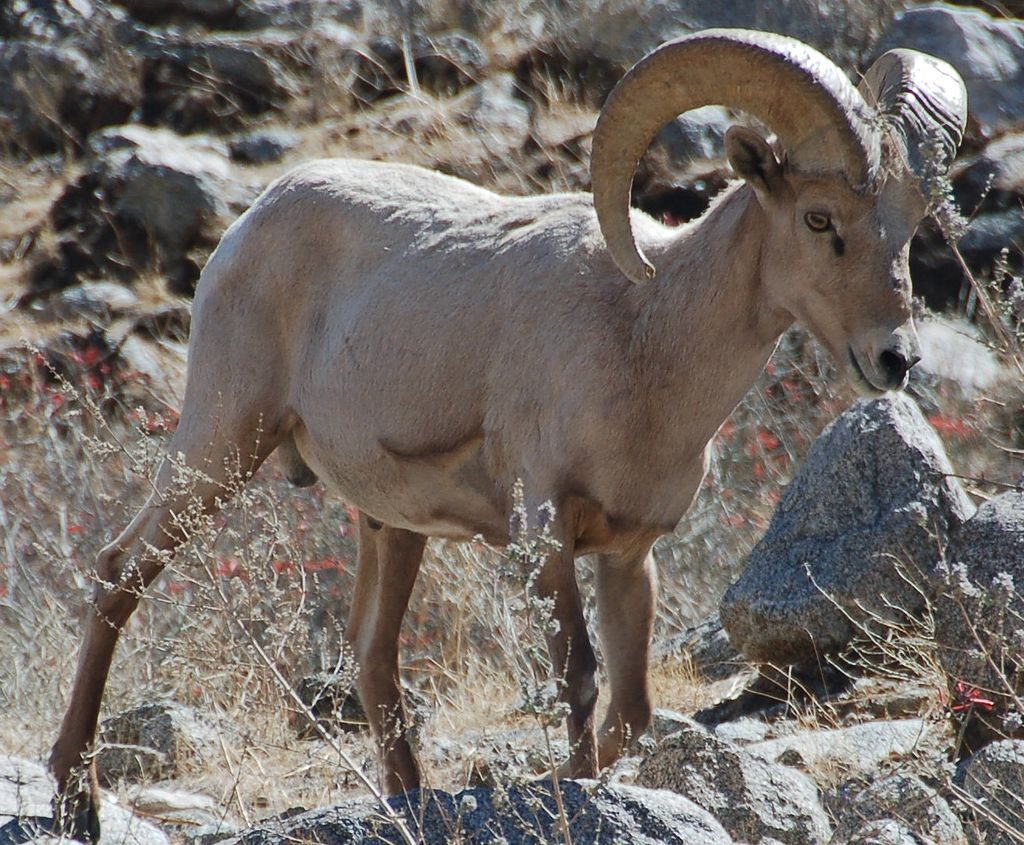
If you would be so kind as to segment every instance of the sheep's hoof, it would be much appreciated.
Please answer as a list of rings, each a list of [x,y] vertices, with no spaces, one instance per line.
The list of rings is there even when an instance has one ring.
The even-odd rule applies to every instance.
[[[88,791],[82,791],[72,795],[56,794],[53,800],[54,829],[68,837],[84,843],[98,843],[100,838],[99,801]]]

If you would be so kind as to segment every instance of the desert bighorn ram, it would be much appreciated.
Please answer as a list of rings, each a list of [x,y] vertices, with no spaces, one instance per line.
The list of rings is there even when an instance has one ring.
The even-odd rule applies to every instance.
[[[963,132],[966,108],[963,82],[950,66],[914,51],[890,51],[869,69],[858,89],[825,56],[793,39],[743,30],[712,30],[661,45],[622,79],[601,112],[593,140],[593,193],[511,198],[417,167],[337,160],[304,164],[275,182],[227,232],[204,270],[196,295],[187,387],[182,414],[168,451],[203,472],[191,495],[215,511],[236,455],[250,474],[277,448],[293,481],[321,477],[360,510],[358,572],[347,634],[359,662],[358,691],[381,744],[387,792],[418,787],[421,775],[405,734],[397,661],[400,626],[428,535],[508,542],[513,485],[521,478],[530,510],[549,499],[555,506],[553,533],[562,548],[548,556],[535,585],[552,600],[559,627],[550,642],[553,664],[565,673],[571,774],[589,777],[618,756],[626,736],[644,731],[652,713],[645,674],[657,587],[650,547],[682,519],[704,475],[708,442],[763,368],[783,331],[796,320],[809,327],[861,389],[870,393],[901,388],[918,357],[907,262],[910,238],[940,185]],[[118,633],[167,558],[183,538],[173,515],[188,506],[165,460],[148,503],[98,558],[98,586],[69,706],[49,762],[63,799],[65,828],[97,837],[95,778],[85,770]],[[673,229],[630,209],[630,185],[638,161],[658,129],[681,112],[715,102],[749,113],[776,133],[775,143],[736,125],[725,138],[729,162],[742,181],[727,189],[698,221]],[[595,553],[597,605],[610,694],[608,714],[595,731],[596,662],[582,612],[573,558]]]

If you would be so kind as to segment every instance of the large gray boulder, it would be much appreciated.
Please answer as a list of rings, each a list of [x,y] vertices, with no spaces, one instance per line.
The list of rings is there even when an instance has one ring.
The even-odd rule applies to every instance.
[[[1024,124],[1024,20],[996,18],[981,10],[938,3],[909,9],[899,16],[874,48],[876,56],[892,48],[905,47],[929,53],[952,64],[964,79],[968,92],[969,116],[976,133],[984,137],[991,137]]]
[[[796,478],[786,490],[766,534],[749,555],[743,575],[728,589],[720,607],[722,622],[733,643],[752,661],[779,664],[814,664],[822,655],[843,649],[872,612],[889,616],[894,605],[900,617],[922,611],[925,599],[911,581],[922,582],[933,569],[947,537],[973,513],[973,505],[957,483],[940,441],[912,399],[903,394],[890,394],[877,400],[857,402],[825,430],[809,452]]]
[[[456,793],[417,791],[387,800],[391,811],[404,823],[415,842],[430,845],[502,843],[516,845],[561,841],[562,819],[549,782],[495,789],[475,788]],[[561,781],[559,787],[571,842],[575,845],[610,845],[628,842],[637,845],[732,845],[733,841],[712,816],[681,796],[629,786],[608,786]],[[234,838],[222,841],[222,845],[289,845],[296,842],[328,842],[332,845],[364,845],[406,842],[392,821],[387,821],[380,805],[372,799],[358,799],[336,806],[270,820]]]
[[[940,662],[947,676],[954,715],[967,723],[966,742],[972,749],[999,737],[1024,735],[1018,701],[1024,690],[1024,600],[1020,591],[1024,586],[1024,491],[1004,493],[984,504],[973,518],[954,533],[939,569],[939,594],[935,602],[935,638]]]
[[[643,761],[637,773],[636,783],[655,789],[668,789],[685,796],[712,814],[736,840],[757,842],[770,837],[788,845],[813,845],[827,841],[831,831],[828,818],[819,802],[817,788],[808,777],[794,769],[763,759],[693,723],[664,740],[650,757]]]

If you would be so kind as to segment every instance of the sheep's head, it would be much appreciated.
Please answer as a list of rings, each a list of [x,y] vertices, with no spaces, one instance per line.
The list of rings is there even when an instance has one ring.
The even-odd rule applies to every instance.
[[[761,276],[772,306],[783,309],[811,328],[865,393],[902,387],[917,357],[917,338],[911,317],[908,255],[910,238],[940,188],[964,129],[967,96],[961,79],[949,65],[914,51],[900,50],[885,54],[869,69],[858,91],[832,62],[802,42],[767,33],[738,30],[712,30],[662,45],[639,63],[624,77],[605,105],[595,133],[592,166],[595,208],[612,257],[625,275],[637,282],[654,275],[654,269],[636,246],[628,219],[629,191],[636,164],[657,130],[680,112],[715,102],[753,114],[778,136],[774,146],[749,128],[732,127],[725,144],[734,171],[751,185],[765,213],[766,235],[761,257]]]

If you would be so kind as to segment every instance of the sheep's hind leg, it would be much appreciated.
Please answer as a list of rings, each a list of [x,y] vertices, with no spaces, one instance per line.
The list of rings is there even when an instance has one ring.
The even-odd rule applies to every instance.
[[[165,458],[158,472],[151,496],[124,531],[98,554],[93,609],[87,619],[70,701],[48,763],[58,785],[54,803],[55,822],[62,831],[80,840],[99,840],[98,802],[99,792],[94,764],[90,759],[104,690],[117,640],[147,586],[159,575],[172,552],[190,537],[196,516],[215,513],[224,499],[254,472],[274,446],[250,426],[239,427],[234,444],[226,446],[225,430],[212,431],[210,419],[200,414],[184,415],[167,453],[181,458]]]
[[[398,661],[400,628],[419,569],[426,541],[426,536],[374,522],[361,512],[359,522],[357,577],[346,637],[354,649],[358,667],[358,689],[361,701],[380,747],[386,794],[395,795],[420,786],[420,771],[408,740],[408,722],[401,695]]]
[[[651,719],[651,707],[647,673],[650,642],[653,629],[657,588],[657,576],[653,559],[646,548],[636,554],[627,556],[600,555],[595,568],[599,631],[610,688],[610,700],[606,717],[599,732],[599,761],[603,769],[619,757],[627,744],[647,728]]]

